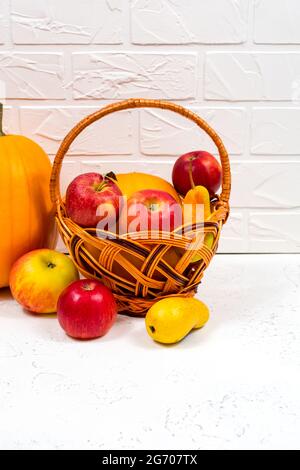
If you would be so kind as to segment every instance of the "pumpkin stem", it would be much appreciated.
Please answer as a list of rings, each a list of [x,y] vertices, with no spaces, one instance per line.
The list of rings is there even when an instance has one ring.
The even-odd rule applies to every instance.
[[[0,103],[0,137],[3,136],[5,136],[5,134],[3,130],[3,105],[4,104]]]

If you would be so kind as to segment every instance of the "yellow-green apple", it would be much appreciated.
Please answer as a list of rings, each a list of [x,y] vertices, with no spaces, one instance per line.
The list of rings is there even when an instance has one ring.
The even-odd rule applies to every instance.
[[[117,305],[112,292],[108,288],[98,281],[94,280],[81,280],[73,283],[64,290],[59,299],[58,304],[58,319],[61,326],[69,336],[78,339],[94,339],[105,335],[115,322],[117,314]]]
[[[28,253],[19,259],[13,266],[10,275],[10,288],[13,296],[18,303],[31,312],[43,314],[54,313],[57,311],[57,305],[58,299],[63,290],[73,282],[79,279],[79,274],[72,260],[67,256],[61,253],[47,249],[40,249]]]
[[[156,231],[172,231],[177,227],[182,224],[182,206],[168,193],[164,191],[147,189],[136,192],[127,200],[127,207],[125,206],[122,212],[120,223],[121,232],[125,233],[128,232]]]
[[[122,195],[121,191],[115,182],[113,173],[103,176],[97,173],[87,173],[78,176],[72,181],[67,190],[66,197],[66,210],[68,215],[74,222],[83,227],[93,228],[97,227],[104,219],[109,226],[116,224],[122,203]]]
[[[173,184],[178,193],[185,197],[186,193],[195,186],[205,186],[211,195],[216,194],[220,187],[222,179],[222,169],[219,163],[213,155],[205,151],[194,151],[183,155],[177,159],[173,168],[172,178],[173,180]]]

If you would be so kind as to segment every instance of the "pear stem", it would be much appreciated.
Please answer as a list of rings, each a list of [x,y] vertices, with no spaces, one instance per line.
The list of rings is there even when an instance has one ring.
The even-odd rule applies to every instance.
[[[3,105],[4,104],[0,103],[0,137],[5,136],[5,134],[3,130]]]

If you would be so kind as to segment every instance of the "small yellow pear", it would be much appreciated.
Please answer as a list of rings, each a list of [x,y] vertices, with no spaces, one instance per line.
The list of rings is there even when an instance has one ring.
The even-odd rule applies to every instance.
[[[169,297],[159,301],[152,306],[148,312],[145,319],[147,332],[155,341],[166,344],[176,343],[182,340],[188,333],[194,329],[202,328],[206,324],[209,319],[209,309],[204,303],[194,298],[176,297]]]
[[[210,196],[208,191],[205,187],[201,186],[195,186],[187,193],[183,201],[183,206],[185,219],[185,223],[195,223],[209,220],[212,214],[211,211],[211,207]],[[214,243],[214,236],[211,232],[204,236],[204,245],[211,249]],[[202,259],[201,255],[196,255],[191,262],[194,263],[201,261]],[[202,207],[202,211],[197,212],[198,209]]]
[[[211,207],[210,196],[208,191],[205,187],[201,186],[196,186],[189,191],[184,198],[183,203],[184,214],[186,218],[185,223],[189,221],[192,223],[196,223],[204,220],[208,220],[211,215]],[[202,210],[199,211],[199,208],[202,208]],[[198,208],[199,213],[197,211],[197,206]]]

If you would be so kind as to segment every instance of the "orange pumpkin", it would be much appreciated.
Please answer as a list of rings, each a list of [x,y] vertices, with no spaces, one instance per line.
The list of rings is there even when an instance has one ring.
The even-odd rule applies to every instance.
[[[22,136],[10,135],[5,135],[2,128],[3,106],[0,102],[0,228],[0,288],[8,285],[9,273],[12,265],[19,257],[32,250],[44,247],[53,248],[56,241],[53,212],[53,207],[50,200],[49,187],[51,171],[51,163],[44,151],[34,142]]]

